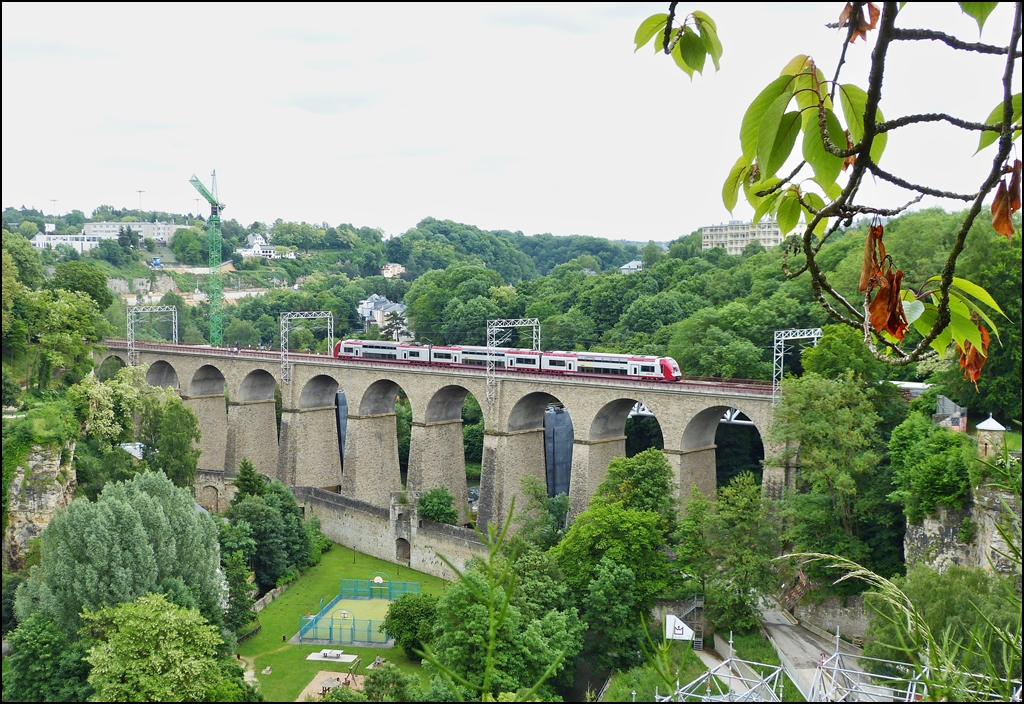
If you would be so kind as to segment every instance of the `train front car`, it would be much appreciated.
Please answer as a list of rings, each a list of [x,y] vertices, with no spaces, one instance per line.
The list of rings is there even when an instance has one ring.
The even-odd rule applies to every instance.
[[[682,376],[680,368],[677,362],[673,358],[665,357],[660,360],[663,373],[663,378],[667,381],[681,381]]]

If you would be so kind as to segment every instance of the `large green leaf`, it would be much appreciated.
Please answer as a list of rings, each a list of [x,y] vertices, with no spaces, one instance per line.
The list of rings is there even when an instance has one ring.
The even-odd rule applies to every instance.
[[[811,166],[814,171],[816,181],[826,190],[834,184],[842,170],[843,160],[825,150],[818,119],[810,120],[804,119],[803,157]],[[840,123],[831,110],[826,110],[826,122],[830,139],[835,144],[839,146],[845,146],[845,133]]]
[[[913,326],[923,338],[929,333],[937,318],[937,310],[933,304],[927,303],[924,310],[916,320],[912,321]],[[939,355],[943,359],[945,359],[947,350],[953,338],[951,327],[947,325],[947,327],[937,335],[930,345]]]
[[[707,54],[704,43],[701,39],[690,27],[686,27],[682,36],[678,44],[684,61],[698,73],[702,73]]]
[[[702,11],[696,10],[691,13],[697,22],[698,26],[707,25],[713,31],[717,32],[717,25],[711,17]]]
[[[771,189],[780,183],[781,179],[774,177],[759,180],[751,184],[748,180],[742,182],[744,189],[746,198],[749,204],[756,209],[760,206],[764,197],[758,196],[757,194]]]
[[[1014,132],[1013,139],[1015,140],[1020,137],[1021,133],[1020,129],[1022,118],[1022,93],[1017,93],[1011,97],[1012,112],[1011,123],[1017,125],[1017,129]],[[978,146],[976,153],[996,142],[1000,136],[998,132],[985,131],[981,133]],[[991,112],[985,122],[985,124],[992,125],[1000,125],[1003,115],[1003,102],[1000,102]]]
[[[822,103],[827,109],[832,109],[832,103],[828,93],[826,81],[821,71],[815,67],[812,71],[809,67],[794,77],[794,92],[799,106],[803,114],[814,113]]]
[[[741,181],[749,163],[742,155],[736,162],[732,168],[723,186],[722,193],[723,202],[730,214],[734,209],[738,199],[738,193]]]
[[[757,158],[763,177],[774,176],[779,166],[772,168],[773,162],[779,160],[772,157],[777,153],[781,152],[788,135],[779,136],[783,126],[783,119],[786,113],[786,108],[791,100],[792,96],[785,92],[775,99],[765,112],[762,118],[758,134],[757,151]],[[780,156],[783,163],[789,153]],[[780,143],[777,151],[776,142]]]
[[[809,67],[812,63],[812,61],[808,55],[801,54],[796,56],[785,65],[779,75],[788,75],[793,76],[809,69]]]
[[[740,138],[743,155],[751,162],[758,150],[758,140],[761,123],[766,111],[778,98],[784,94],[792,95],[792,76],[784,75],[774,80],[763,89],[748,107],[744,115],[741,126]],[[779,120],[784,112],[779,112]]]
[[[903,300],[902,302],[903,310],[909,324],[912,324],[921,317],[924,311],[924,305],[921,301],[914,299],[910,300]]]
[[[999,2],[960,2],[959,4],[963,12],[976,20],[979,28],[979,35],[982,33],[983,26],[989,15],[995,8]]]
[[[701,11],[694,11],[692,14],[696,21],[697,28],[708,55],[710,55],[716,70],[720,68],[719,62],[723,52],[723,48],[717,34],[717,27],[711,18]]]
[[[823,199],[816,193],[809,191],[803,193],[803,200],[809,205],[819,211],[823,210],[826,205]],[[824,233],[828,225],[828,218],[822,218],[814,228],[813,233],[819,237]],[[810,222],[816,216],[807,210],[807,222]]]
[[[634,40],[635,44],[635,52],[644,46],[654,37],[665,28],[668,20],[668,15],[663,13],[653,15],[642,22],[636,32]]]
[[[952,281],[952,285],[967,294],[976,298],[983,303],[1009,319],[991,295],[981,286],[960,277],[953,277]],[[926,283],[939,282],[942,278],[939,276],[933,276],[926,281]]]
[[[772,211],[778,200],[782,192],[781,191],[777,191],[762,199],[759,205],[756,207],[752,221],[754,225],[758,224],[763,217]]]
[[[857,86],[852,84],[843,84],[838,91],[841,105],[850,133],[851,141],[856,145],[863,139],[864,131],[864,122],[867,98],[867,93]],[[870,156],[874,163],[878,164],[887,143],[887,132],[874,135]],[[884,118],[880,109],[876,109],[875,119],[876,123],[884,122]]]
[[[924,307],[919,316],[912,320],[907,320],[922,337],[926,336],[937,317],[937,311],[934,305],[930,303],[926,303],[922,302]],[[904,293],[910,293],[905,290]]]
[[[962,349],[966,349],[965,342],[969,342],[977,348],[981,354],[983,353],[981,336],[979,328],[971,319],[951,310],[951,319],[949,327],[951,329],[953,338]]]
[[[682,55],[682,43],[678,41],[671,51],[671,55],[676,65],[688,75],[692,79],[694,70],[685,60]]]
[[[864,130],[864,114],[866,106],[867,96],[866,92],[854,84],[844,84],[839,87],[838,93],[840,104],[849,130],[852,141],[856,144],[862,139]]]
[[[954,297],[970,309],[974,313],[978,315],[981,319],[987,323],[989,327],[999,340],[999,335],[998,328],[988,315],[972,300],[951,287],[950,292],[951,299]]]
[[[797,137],[800,132],[800,116],[798,111],[791,111],[783,115],[778,129],[767,168],[762,164],[763,176],[772,176],[781,169],[792,153]]]
[[[782,234],[785,235],[792,231],[798,223],[801,211],[801,207],[796,192],[792,189],[788,189],[778,201],[777,222]]]

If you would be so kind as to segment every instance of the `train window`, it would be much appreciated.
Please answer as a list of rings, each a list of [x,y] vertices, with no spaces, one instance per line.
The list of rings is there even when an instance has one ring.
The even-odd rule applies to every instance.
[[[642,365],[640,369],[642,373],[653,373],[657,370],[655,370],[655,366],[651,365]]]
[[[536,365],[536,361],[534,358],[524,357],[516,357],[515,360],[517,364]]]
[[[436,352],[434,354],[434,358],[439,359],[451,359],[452,355],[450,353]]]
[[[409,351],[408,354],[409,357],[414,357],[419,358],[420,356],[420,352],[418,351]]]
[[[352,347],[344,347],[344,353],[350,354],[354,353],[354,348]]]
[[[567,366],[565,360],[557,359],[549,359],[548,362],[549,366],[563,367]]]

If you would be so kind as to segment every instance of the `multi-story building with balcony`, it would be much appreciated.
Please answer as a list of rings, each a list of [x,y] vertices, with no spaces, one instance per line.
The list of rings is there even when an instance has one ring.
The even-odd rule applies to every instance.
[[[767,249],[778,246],[783,240],[780,228],[774,220],[765,219],[756,224],[735,220],[725,224],[705,226],[702,229],[702,249],[707,250],[717,247],[724,247],[729,255],[740,255],[748,244],[753,241],[758,241]]]

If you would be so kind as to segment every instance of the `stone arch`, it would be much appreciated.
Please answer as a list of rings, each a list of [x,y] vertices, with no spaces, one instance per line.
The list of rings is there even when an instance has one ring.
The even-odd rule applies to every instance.
[[[225,390],[225,378],[222,372],[216,367],[212,365],[207,364],[200,367],[194,374],[190,382],[189,389],[189,395],[193,397],[219,395],[223,395]]]
[[[256,369],[247,374],[241,384],[239,391],[238,402],[249,402],[273,400],[277,383],[275,377],[267,371],[260,369]]]
[[[176,390],[179,388],[179,380],[177,372],[171,364],[163,360],[156,360],[149,368],[146,373],[146,382],[152,386],[159,388],[165,388],[170,387]]]
[[[339,382],[332,377],[325,375],[317,375],[312,378],[304,385],[300,395],[299,408],[317,408],[334,407],[336,403],[336,396],[340,386]]]
[[[728,405],[717,405],[703,409],[693,416],[684,430],[682,440],[682,447],[683,451],[700,449],[714,444],[715,435],[720,422],[725,415],[732,407]],[[749,417],[754,417],[740,408],[739,410]]]
[[[625,428],[629,413],[638,401],[630,398],[621,398],[607,403],[599,410],[591,424],[589,435],[590,440],[605,440],[624,436]]]
[[[710,496],[717,484],[719,475],[724,468],[718,466],[719,449],[716,439],[722,420],[729,411],[737,410],[747,418],[742,423],[755,430],[761,442],[761,458],[764,458],[764,438],[763,431],[753,419],[758,417],[749,410],[727,405],[715,405],[703,409],[693,416],[684,429],[681,447],[684,467],[682,474],[681,491],[686,494],[686,476],[698,485],[705,494]]]
[[[219,493],[216,486],[208,485],[201,488],[199,492],[199,505],[211,512],[217,512],[219,509]]]
[[[395,543],[396,547],[396,559],[408,563],[411,557],[411,546],[408,540],[402,538],[398,538]]]
[[[127,366],[126,360],[117,354],[110,354],[102,358],[102,359],[96,366],[96,373],[100,381],[105,381],[110,378],[122,368]],[[117,369],[112,369],[113,365],[108,363],[112,361],[118,363]]]
[[[427,405],[425,415],[425,422],[451,421],[461,419],[464,401],[470,393],[469,389],[456,385],[449,385],[443,387],[434,393]]]
[[[395,403],[401,388],[396,382],[386,379],[382,379],[372,383],[364,392],[359,405],[359,415],[363,416],[393,413],[395,409]]]
[[[525,395],[516,402],[510,413],[508,423],[508,432],[514,432],[528,430],[543,429],[544,414],[548,406],[559,401],[555,396],[545,392],[533,392]]]

